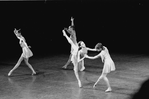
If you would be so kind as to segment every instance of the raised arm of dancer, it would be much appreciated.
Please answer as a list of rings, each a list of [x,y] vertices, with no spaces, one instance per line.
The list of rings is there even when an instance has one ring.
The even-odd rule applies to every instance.
[[[74,26],[74,19],[75,18],[71,17],[71,26]]]
[[[21,33],[18,32],[22,29],[17,30],[15,27],[14,32],[16,35]]]
[[[63,34],[63,36],[65,36],[69,43],[72,44],[73,44],[72,40],[69,38],[64,30],[62,30]]]

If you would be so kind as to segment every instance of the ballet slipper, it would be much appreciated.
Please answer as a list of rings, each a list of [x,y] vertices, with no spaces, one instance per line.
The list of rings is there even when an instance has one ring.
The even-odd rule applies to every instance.
[[[9,77],[12,73],[12,72],[11,70],[8,74]]]
[[[84,71],[85,69],[85,67],[83,66],[80,71]]]
[[[36,72],[33,72],[32,75],[36,75]]]
[[[94,84],[93,87],[94,89],[96,86],[96,84]]]
[[[113,89],[109,88],[104,92],[111,92],[112,90]]]
[[[82,87],[81,82],[78,82],[79,87],[81,88]]]
[[[64,66],[61,68],[65,69],[68,67],[66,66]]]
[[[11,72],[9,72],[8,75],[9,77],[11,74]]]

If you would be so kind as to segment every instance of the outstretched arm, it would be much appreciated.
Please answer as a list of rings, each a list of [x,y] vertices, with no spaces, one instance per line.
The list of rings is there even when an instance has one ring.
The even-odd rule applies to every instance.
[[[86,58],[92,59],[96,59],[96,57],[94,55],[93,57],[86,55]]]
[[[94,47],[94,49],[86,47],[87,49],[88,50],[93,51],[97,51]]]
[[[82,61],[84,58],[95,59],[97,57],[93,56],[95,57],[91,57],[86,54],[85,54],[83,58],[79,59],[78,58],[78,62]]]
[[[100,53],[97,55],[92,57],[87,55],[86,54],[86,58],[92,59],[96,59],[96,58],[100,57]]]

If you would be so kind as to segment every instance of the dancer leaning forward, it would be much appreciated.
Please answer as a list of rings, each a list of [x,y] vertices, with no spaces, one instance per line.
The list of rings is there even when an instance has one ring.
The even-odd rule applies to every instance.
[[[100,80],[103,79],[106,83],[108,88],[107,89],[105,92],[109,92],[113,90],[112,89],[110,85],[109,81],[107,77],[107,74],[111,72],[111,71],[115,71],[115,65],[111,57],[107,48],[108,47],[103,46],[101,43],[97,43],[99,44],[96,44],[95,48],[97,51],[101,51],[99,54],[93,57],[87,55],[87,54],[81,59],[77,61],[79,61],[83,60],[83,58],[95,59],[99,57],[101,57],[102,61],[104,64],[101,76],[100,76],[93,86],[94,89],[95,87]]]

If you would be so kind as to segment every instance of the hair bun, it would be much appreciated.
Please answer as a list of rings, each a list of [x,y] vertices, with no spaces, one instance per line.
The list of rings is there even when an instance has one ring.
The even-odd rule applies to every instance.
[[[102,47],[102,43],[98,43],[95,45],[95,49],[99,49],[98,50]]]

